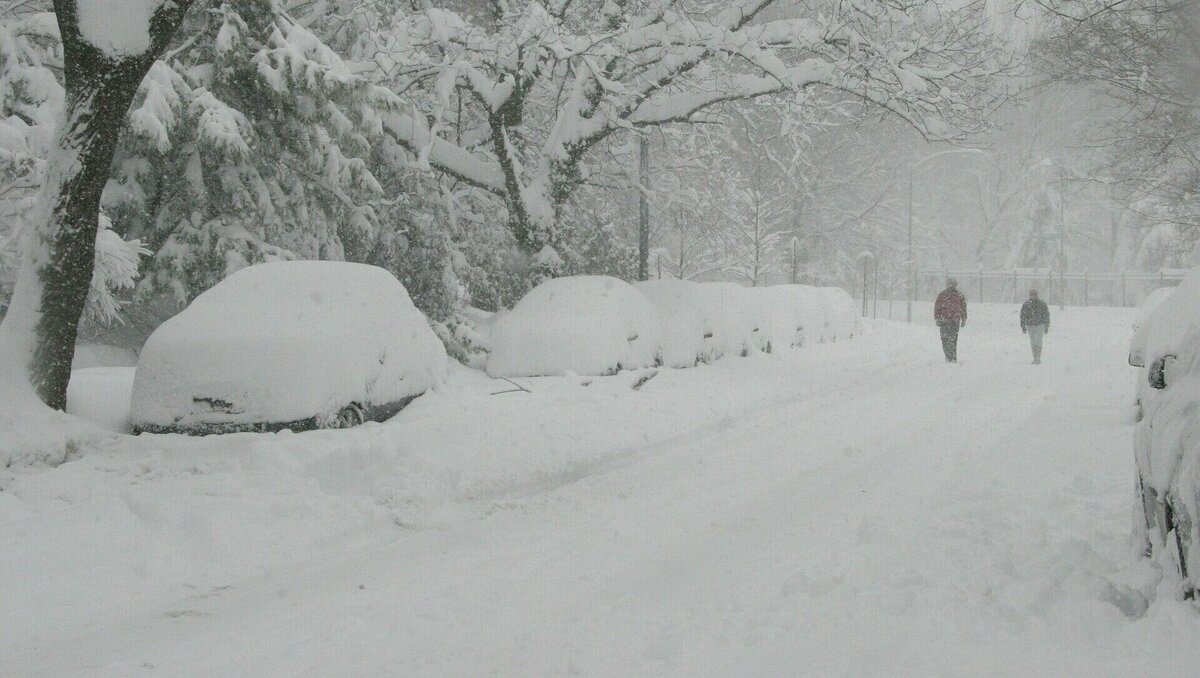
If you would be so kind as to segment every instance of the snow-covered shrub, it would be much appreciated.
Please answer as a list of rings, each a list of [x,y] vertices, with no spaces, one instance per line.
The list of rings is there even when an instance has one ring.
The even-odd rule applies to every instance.
[[[1180,574],[1186,573],[1183,583],[1186,590],[1195,590],[1200,582],[1200,559],[1196,555],[1200,546],[1200,270],[1194,270],[1154,312],[1146,339],[1144,377],[1155,381],[1157,395],[1144,401],[1145,414],[1135,433],[1135,456],[1140,494],[1135,521],[1135,536],[1146,551],[1170,561]]]
[[[574,276],[546,280],[529,292],[511,310],[496,319],[490,335],[491,347],[486,369],[494,377],[561,375],[570,372],[589,375],[602,375],[654,365],[658,360],[661,347],[661,324],[653,304],[626,282],[608,276]]]
[[[445,370],[445,350],[398,280],[379,267],[341,262],[270,262],[242,269],[195,299],[184,311],[162,324],[150,337],[141,353],[133,388],[131,420],[138,429],[234,430],[279,424],[325,425],[351,404],[366,412],[393,410],[437,383]]]
[[[432,321],[432,327],[445,347],[448,354],[456,360],[466,366],[483,369],[486,364],[489,347],[487,335],[489,329],[486,318],[489,314],[471,308],[467,308],[455,313],[443,321]]]
[[[647,298],[656,308],[663,327],[663,342],[662,357],[664,365],[677,368],[694,366],[700,361],[709,361],[712,357],[706,349],[706,338],[712,335],[712,314],[705,312],[699,303],[695,288],[702,283],[669,279],[642,281],[634,284],[635,288]]]

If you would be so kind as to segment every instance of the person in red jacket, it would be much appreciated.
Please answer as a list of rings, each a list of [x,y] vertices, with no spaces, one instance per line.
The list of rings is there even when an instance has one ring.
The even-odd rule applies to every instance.
[[[947,278],[947,288],[940,293],[935,301],[934,317],[940,331],[941,340],[946,362],[957,362],[957,344],[959,329],[965,326],[967,318],[967,305],[965,297],[957,290],[957,281],[953,278]]]

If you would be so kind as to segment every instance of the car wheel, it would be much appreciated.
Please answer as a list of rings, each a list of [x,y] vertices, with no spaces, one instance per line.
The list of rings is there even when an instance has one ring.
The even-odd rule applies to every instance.
[[[341,409],[332,422],[332,428],[344,429],[353,427],[364,423],[366,419],[365,412],[358,404],[353,403]]]

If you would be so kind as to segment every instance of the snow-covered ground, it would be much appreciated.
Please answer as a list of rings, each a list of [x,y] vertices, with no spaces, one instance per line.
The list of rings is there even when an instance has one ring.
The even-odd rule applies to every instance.
[[[1131,553],[1133,369],[1125,364],[1132,310],[1057,308],[1041,366],[1032,366],[1013,305],[975,306],[960,341],[960,364],[944,364],[934,327],[882,322],[854,340],[658,373],[634,391],[649,369],[600,378],[574,376],[515,380],[531,393],[462,368],[391,421],[343,431],[192,438],[169,436],[114,437],[57,468],[0,469],[0,673],[23,676],[238,675],[1080,675],[1193,675],[1200,658],[1200,613]]]

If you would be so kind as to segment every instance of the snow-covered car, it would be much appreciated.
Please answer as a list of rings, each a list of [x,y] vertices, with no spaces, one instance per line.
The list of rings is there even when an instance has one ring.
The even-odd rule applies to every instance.
[[[1140,306],[1135,318],[1127,359],[1129,365],[1139,368],[1135,384],[1135,405],[1139,422],[1144,414],[1146,403],[1155,396],[1156,391],[1150,387],[1148,375],[1149,366],[1145,357],[1147,340],[1156,322],[1156,316],[1166,315],[1174,311],[1168,308],[1159,312],[1165,300],[1174,292],[1175,288],[1159,288],[1150,294]]]
[[[711,320],[712,336],[707,339],[708,350],[714,359],[726,356],[746,356],[759,349],[761,345],[756,336],[760,330],[758,323],[760,312],[749,307],[747,289],[737,284],[726,282],[705,282],[696,285],[697,302],[705,309]]]
[[[156,329],[143,348],[133,380],[130,420],[136,432],[179,432],[193,434],[348,427],[370,420],[385,420],[441,380],[445,370],[446,352],[421,312],[416,309],[403,285],[389,271],[369,265],[326,261],[283,261],[258,264],[239,270],[193,300],[189,306]]]
[[[702,283],[673,279],[638,281],[633,286],[654,305],[662,324],[662,361],[665,366],[676,368],[692,367],[701,362],[708,362],[713,358],[707,344],[713,335],[713,318],[698,301],[697,289]]]
[[[854,300],[846,290],[836,287],[822,287],[818,288],[823,296],[826,314],[825,331],[825,341],[835,341],[851,338],[861,332],[862,318],[858,307]]]
[[[1174,292],[1175,288],[1169,287],[1163,287],[1155,290],[1149,294],[1139,307],[1132,327],[1133,331],[1131,337],[1128,355],[1128,363],[1132,366],[1145,367],[1145,360],[1144,355],[1147,335],[1152,324],[1152,317],[1156,309]]]
[[[491,330],[491,349],[485,369],[493,377],[555,376],[570,373],[595,376],[613,374],[621,370],[648,367],[659,364],[661,347],[661,323],[654,305],[630,284],[609,276],[568,276],[544,281],[527,294],[508,312],[497,315]]]
[[[1196,550],[1200,545],[1200,386],[1200,269],[1189,274],[1175,291],[1154,310],[1145,339],[1143,376],[1156,394],[1145,401],[1144,416],[1135,433],[1135,454],[1139,500],[1136,508],[1135,531],[1146,554],[1169,560],[1179,573],[1185,592],[1191,596],[1200,580],[1200,559]]]
[[[795,284],[780,284],[759,289],[761,294],[769,299],[773,312],[769,320],[767,331],[771,344],[775,347],[787,346],[801,347],[823,342],[826,311],[825,293],[812,286]]]

